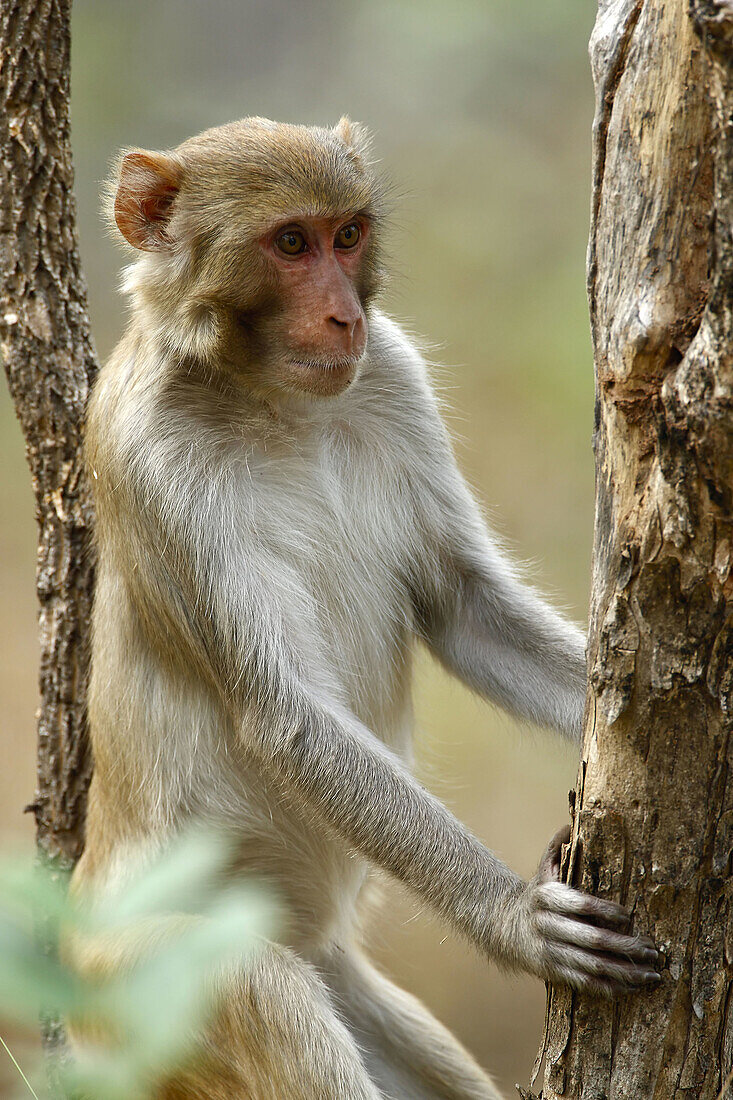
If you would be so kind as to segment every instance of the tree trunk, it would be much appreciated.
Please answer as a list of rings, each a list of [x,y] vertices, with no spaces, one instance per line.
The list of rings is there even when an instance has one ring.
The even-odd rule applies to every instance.
[[[94,573],[90,542],[92,512],[81,462],[80,444],[85,403],[97,367],[90,336],[85,287],[78,254],[69,129],[70,0],[3,0],[0,12],[0,174],[0,337],[9,386],[25,437],[36,500],[39,533],[37,589],[40,606],[40,709],[38,719],[38,789],[34,804],[40,852],[64,866],[71,865],[81,852],[86,794],[91,769],[85,727],[89,615]]]
[[[536,1067],[545,1056],[543,1100],[713,1100],[733,1097],[727,1078],[733,1064],[731,861],[733,842],[732,716],[733,699],[733,0],[603,0],[590,46],[597,101],[594,135],[594,174],[588,283],[597,383],[595,437],[597,495],[589,656],[590,686],[567,877],[573,884],[630,906],[637,931],[650,934],[666,953],[660,990],[610,1004],[561,990],[550,990],[544,1043]]]

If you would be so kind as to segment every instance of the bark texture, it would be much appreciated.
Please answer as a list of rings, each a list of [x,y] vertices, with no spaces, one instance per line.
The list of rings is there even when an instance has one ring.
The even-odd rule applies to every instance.
[[[545,1035],[534,1078],[545,1055],[543,1100],[730,1100],[733,1090],[726,1081],[733,1064],[731,857],[733,846],[732,710],[733,692],[733,0],[602,0],[590,46],[597,101],[594,129],[594,176],[588,283],[597,383],[595,435],[597,494],[589,657],[590,687],[567,873],[573,884],[629,905],[638,931],[650,934],[666,953],[660,990],[610,1004],[561,990],[550,990]]]
[[[86,794],[91,768],[85,731],[85,704],[88,654],[87,637],[93,577],[90,537],[92,513],[79,454],[85,403],[97,366],[90,336],[85,287],[77,247],[69,128],[70,0],[4,0],[0,8],[0,275],[0,342],[10,389],[25,437],[36,500],[39,533],[37,587],[40,609],[40,709],[38,719],[38,788],[34,808],[41,852],[64,865],[70,865],[81,852]]]

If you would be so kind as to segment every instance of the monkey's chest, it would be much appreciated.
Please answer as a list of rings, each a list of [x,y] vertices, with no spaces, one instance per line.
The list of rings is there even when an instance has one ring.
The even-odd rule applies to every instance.
[[[295,643],[302,661],[320,687],[335,694],[373,731],[401,752],[406,748],[410,723],[411,612],[401,576],[404,536],[397,511],[370,480],[336,478],[328,469],[316,468],[304,485],[304,470],[280,496],[276,522],[269,525],[275,577],[279,567],[280,600],[291,643]]]
[[[362,721],[392,744],[400,741],[405,708],[409,702],[410,636],[405,619],[404,608],[396,585],[376,555],[368,555],[368,546],[362,545],[359,553],[354,553],[348,570],[343,570],[339,554],[325,555],[323,565],[305,581],[311,585],[314,621],[329,671],[350,706]]]

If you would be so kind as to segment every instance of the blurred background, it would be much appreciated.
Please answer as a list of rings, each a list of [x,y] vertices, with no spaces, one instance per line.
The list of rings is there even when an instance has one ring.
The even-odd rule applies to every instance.
[[[253,113],[293,122],[332,124],[345,112],[375,133],[374,152],[392,185],[392,220],[387,234],[392,276],[383,305],[430,344],[462,467],[513,554],[529,564],[535,582],[578,621],[586,621],[593,506],[592,367],[584,287],[584,258],[589,209],[591,86],[586,47],[596,8],[590,0],[356,0],[75,0],[72,27],[72,120],[80,235],[97,350],[104,359],[122,332],[125,306],[115,291],[121,256],[101,227],[98,188],[119,145],[165,148],[208,126]],[[473,698],[425,657],[419,662],[417,687],[418,755],[421,778],[514,869],[529,877],[552,833],[567,820],[567,792],[575,783],[576,751],[550,735],[520,727]],[[541,1032],[545,995],[540,981],[503,976],[391,883],[384,883],[384,902],[368,930],[372,951],[389,975],[422,998],[512,1096],[514,1081],[527,1085]],[[3,847],[32,846],[31,820],[21,812],[34,794],[36,667],[33,506],[21,437],[5,387],[0,384],[0,701],[0,840]],[[11,1075],[0,1050],[0,1096],[6,1096]]]

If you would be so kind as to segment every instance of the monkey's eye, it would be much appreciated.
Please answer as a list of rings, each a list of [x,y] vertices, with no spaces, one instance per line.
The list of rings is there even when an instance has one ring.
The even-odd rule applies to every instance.
[[[306,242],[303,234],[300,230],[294,229],[289,229],[280,235],[275,242],[278,249],[286,255],[294,256],[306,250]]]
[[[349,249],[354,247],[358,242],[361,235],[361,231],[359,227],[355,222],[341,228],[336,235],[335,246],[342,249]]]

